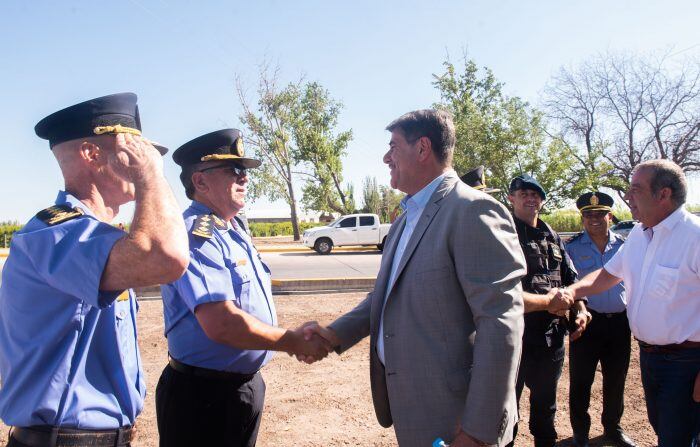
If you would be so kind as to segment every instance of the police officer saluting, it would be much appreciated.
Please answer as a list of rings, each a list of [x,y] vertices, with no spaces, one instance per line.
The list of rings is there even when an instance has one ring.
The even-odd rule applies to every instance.
[[[573,300],[562,295],[558,289],[572,284],[576,278],[576,272],[557,233],[538,217],[546,195],[541,185],[530,175],[523,174],[511,180],[508,198],[512,205],[515,224],[519,240],[527,261],[527,275],[522,279],[525,320],[522,357],[516,385],[516,393],[518,401],[526,384],[530,390],[530,415],[529,428],[535,440],[535,447],[550,447],[556,444],[557,435],[554,424],[556,409],[556,397],[557,383],[562,371],[565,352],[564,339],[567,332],[566,320],[562,318],[573,305],[575,321],[578,328],[576,335],[585,328],[587,314],[583,300],[574,305]]]
[[[177,149],[173,155],[174,161],[182,167],[181,179],[192,204],[183,214],[189,238],[191,260],[185,276],[162,287],[166,336],[171,357],[161,376],[156,392],[156,406],[161,446],[254,446],[262,414],[265,386],[259,371],[271,358],[273,350],[320,358],[328,354],[330,345],[317,336],[306,342],[300,329],[287,330],[276,327],[277,321],[271,290],[270,272],[236,218],[244,203],[249,170],[262,164],[259,160],[245,157],[241,132],[234,129],[225,129],[198,137]]]
[[[176,201],[163,175],[161,155],[154,145],[142,137],[136,94],[124,93],[93,99],[56,112],[40,121],[35,129],[38,136],[48,140],[65,179],[65,191],[60,191],[54,205],[42,210],[14,235],[0,290],[0,374],[3,380],[0,395],[0,417],[12,427],[8,446],[128,446],[134,434],[132,427],[143,406],[145,383],[136,337],[136,300],[131,288],[175,280],[183,273],[188,263],[187,238]],[[135,215],[128,234],[110,224],[122,205],[135,199]]]
[[[620,283],[600,294],[588,296],[588,305],[593,317],[584,334],[570,345],[570,413],[574,445],[578,447],[588,446],[588,439],[591,420],[588,412],[591,390],[598,362],[600,362],[603,378],[603,410],[601,420],[606,437],[620,447],[634,447],[634,443],[622,430],[620,423],[624,407],[624,390],[631,352],[631,333],[626,313],[625,287]],[[567,242],[566,249],[580,275],[584,276],[602,267],[623,245],[624,239],[609,230],[612,214],[613,198],[606,194],[598,191],[582,194],[575,203],[581,213],[584,230]]]

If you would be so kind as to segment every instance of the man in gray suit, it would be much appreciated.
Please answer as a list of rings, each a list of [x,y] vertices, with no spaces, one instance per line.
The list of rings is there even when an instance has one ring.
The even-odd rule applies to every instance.
[[[391,226],[374,290],[353,310],[325,328],[311,323],[306,327],[307,335],[316,332],[328,339],[339,354],[370,335],[370,375],[374,405],[379,424],[386,427],[394,425],[399,445],[426,447],[440,436],[452,446],[502,445],[510,441],[516,416],[515,385],[523,328],[523,306],[520,282],[525,273],[525,262],[510,213],[496,200],[465,185],[451,167],[455,137],[451,115],[444,111],[420,110],[404,114],[386,128],[392,135],[384,161],[391,170],[391,186],[408,194],[402,203],[404,211]]]

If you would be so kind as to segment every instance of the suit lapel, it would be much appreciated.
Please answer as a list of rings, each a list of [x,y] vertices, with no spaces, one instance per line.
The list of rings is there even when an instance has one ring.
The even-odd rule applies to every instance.
[[[391,230],[393,230],[391,238],[387,237],[388,242],[383,251],[380,268],[375,285],[375,292],[373,299],[377,305],[372,306],[372,314],[382,309],[391,273],[392,262],[397,248],[400,237],[405,227],[406,221],[406,214],[404,211],[393,224]],[[378,315],[373,316],[378,319]]]
[[[396,272],[394,284],[386,285],[392,289],[398,281],[403,270],[410,259],[427,229],[440,208],[440,203],[445,195],[451,190],[459,179],[454,173],[448,173],[432,195],[421,215],[419,219],[403,254]],[[391,268],[391,264],[389,264],[389,275]],[[397,242],[400,237],[396,237]]]

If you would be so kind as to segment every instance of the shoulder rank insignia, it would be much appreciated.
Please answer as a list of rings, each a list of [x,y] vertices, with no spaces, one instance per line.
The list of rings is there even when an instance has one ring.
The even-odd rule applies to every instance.
[[[583,231],[580,232],[574,235],[570,238],[568,239],[566,243],[569,244],[574,241],[580,238],[584,233]]]
[[[49,207],[37,213],[36,217],[48,225],[51,226],[68,221],[84,214],[84,211],[78,207],[73,207],[63,204]]]
[[[198,236],[205,238],[211,238],[213,229],[212,220],[210,215],[199,215],[195,221],[191,231],[192,234]]]
[[[229,227],[225,221],[214,214],[211,214],[210,216],[212,220],[215,227],[220,230],[225,230]]]
[[[220,230],[225,230],[227,226],[224,220],[213,214],[206,215],[202,215],[198,216],[194,223],[191,232],[194,235],[206,238],[211,238],[213,234],[213,228],[216,228]]]

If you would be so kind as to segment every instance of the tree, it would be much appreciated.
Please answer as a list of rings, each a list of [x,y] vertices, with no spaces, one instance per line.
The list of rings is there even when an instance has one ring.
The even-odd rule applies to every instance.
[[[380,215],[382,211],[382,197],[375,177],[368,177],[363,180],[363,196],[364,206],[362,211],[366,213],[371,213]]]
[[[295,117],[294,109],[298,100],[299,84],[291,84],[281,91],[276,87],[279,67],[271,73],[266,65],[262,65],[257,90],[257,109],[254,111],[247,99],[240,78],[236,83],[237,92],[243,109],[242,122],[250,131],[245,138],[246,144],[252,147],[255,153],[263,162],[250,181],[250,195],[252,199],[265,195],[272,201],[282,199],[289,205],[294,239],[299,241],[300,235],[298,220],[297,200],[295,193],[295,177],[293,169],[299,162],[299,150],[292,142],[292,130]]]
[[[672,70],[669,54],[645,56],[606,53],[588,59],[575,68],[561,68],[546,88],[545,108],[557,127],[556,134],[574,148],[580,171],[585,171],[592,187],[607,186],[621,193],[628,187],[632,171],[637,164],[648,159],[661,158],[671,159],[687,172],[700,171],[700,73],[698,61],[687,61]]]
[[[383,185],[379,187],[381,198],[381,212],[379,213],[381,222],[393,222],[400,212],[400,202],[405,195],[400,193],[388,186]]]
[[[577,196],[583,189],[582,180],[574,168],[575,161],[570,147],[560,139],[550,137],[545,131],[543,114],[518,97],[509,97],[502,92],[503,84],[498,81],[490,69],[484,67],[482,75],[475,62],[465,56],[461,72],[449,59],[443,63],[445,71],[441,74],[434,74],[433,85],[440,91],[441,101],[434,107],[446,109],[453,114],[456,132],[456,144],[454,154],[454,166],[459,174],[479,165],[484,165],[488,173],[487,183],[502,190],[499,197],[505,203],[510,179],[521,173],[529,173],[538,179],[548,193],[548,205],[558,208],[564,200]]]
[[[317,83],[304,83],[300,80],[281,89],[277,87],[279,68],[271,70],[264,63],[260,71],[255,108],[249,103],[241,82],[237,79],[236,88],[243,110],[241,121],[250,130],[245,138],[246,143],[264,163],[251,177],[250,195],[252,199],[264,196],[273,201],[281,198],[289,205],[294,238],[299,241],[298,206],[296,190],[300,176],[305,179],[302,188],[302,201],[306,208],[320,211],[353,212],[355,208],[352,186],[342,187],[342,157],[352,136],[351,130],[334,135],[334,131],[342,104],[332,99],[327,91]]]
[[[293,135],[299,151],[299,160],[307,165],[309,169],[303,173],[306,177],[302,200],[306,208],[321,211],[334,211],[343,214],[355,212],[355,204],[352,185],[342,186],[342,158],[346,153],[346,149],[352,138],[352,130],[343,131],[334,136],[333,131],[337,124],[339,114],[342,104],[332,99],[328,91],[314,81],[303,86],[293,110]]]

